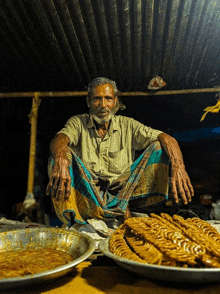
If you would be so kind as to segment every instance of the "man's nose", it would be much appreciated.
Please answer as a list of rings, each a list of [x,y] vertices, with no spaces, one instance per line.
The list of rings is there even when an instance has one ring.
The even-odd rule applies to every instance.
[[[105,97],[102,97],[100,101],[100,106],[104,108],[106,107],[106,101]]]

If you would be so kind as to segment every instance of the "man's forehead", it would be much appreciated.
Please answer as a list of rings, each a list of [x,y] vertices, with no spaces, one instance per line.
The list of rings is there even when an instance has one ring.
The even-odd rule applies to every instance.
[[[105,84],[98,85],[92,88],[92,93],[90,94],[94,95],[97,95],[110,94],[114,95],[114,87],[110,84],[107,83]]]

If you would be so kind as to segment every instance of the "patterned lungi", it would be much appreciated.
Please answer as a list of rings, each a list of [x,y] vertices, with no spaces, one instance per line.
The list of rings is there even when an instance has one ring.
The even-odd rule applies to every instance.
[[[155,141],[135,160],[131,166],[110,185],[108,181],[103,180],[89,170],[79,157],[72,151],[68,154],[68,158],[72,158],[69,168],[71,179],[71,193],[68,201],[64,201],[64,196],[58,201],[53,199],[53,203],[57,216],[64,224],[70,224],[70,212],[74,215],[75,221],[85,225],[88,218],[108,219],[117,217],[125,214],[126,209],[129,201],[129,206],[130,210],[141,205],[146,206],[166,200],[168,198],[169,168],[169,159],[165,152],[161,147],[159,141]],[[54,163],[54,160],[50,157],[48,169],[50,177]]]

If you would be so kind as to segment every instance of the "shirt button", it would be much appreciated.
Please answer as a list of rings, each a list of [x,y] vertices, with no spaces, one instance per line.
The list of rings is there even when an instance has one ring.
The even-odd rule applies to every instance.
[[[94,167],[94,172],[97,173],[100,171],[98,166],[96,164]]]

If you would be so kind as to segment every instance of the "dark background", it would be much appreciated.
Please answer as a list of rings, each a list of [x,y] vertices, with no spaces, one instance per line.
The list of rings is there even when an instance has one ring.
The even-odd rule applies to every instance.
[[[157,98],[129,97],[122,99],[127,108],[123,111],[119,111],[118,114],[129,116],[134,118],[143,123],[152,127],[163,131],[177,138],[182,151],[187,171],[189,174],[196,193],[197,202],[200,203],[200,194],[211,194],[213,197],[213,201],[219,199],[220,186],[219,182],[220,166],[219,133],[212,133],[212,130],[218,126],[219,114],[208,114],[203,123],[198,123],[200,117],[197,110],[197,117],[192,120],[196,115],[186,111],[184,120],[177,108],[172,109],[172,103],[174,96],[166,96]],[[12,205],[23,201],[26,194],[28,165],[29,155],[30,127],[28,114],[30,113],[31,105],[31,98],[14,98],[10,99],[2,99],[1,103],[12,111],[6,115],[1,117],[1,180],[1,212],[11,217],[12,209]],[[42,197],[47,197],[47,201],[50,202],[49,197],[45,195],[45,191],[48,180],[47,171],[47,162],[50,155],[49,148],[50,142],[54,136],[63,126],[69,117],[73,115],[88,112],[84,97],[68,98],[42,98],[39,109],[38,120],[37,151],[36,168],[38,176],[36,185],[40,185]],[[169,101],[170,107],[164,108],[163,99]],[[180,104],[185,97],[176,96]],[[204,128],[197,128],[205,124]],[[189,128],[184,128],[185,124]]]
[[[138,1],[116,0],[49,1],[41,0],[32,1],[24,0],[8,1],[0,0],[0,93],[0,164],[1,168],[0,195],[0,211],[10,217],[13,204],[23,201],[26,194],[30,133],[30,128],[28,115],[31,110],[32,98],[4,98],[4,94],[13,92],[74,91],[85,91],[89,82],[95,77],[102,76],[115,80],[120,91],[148,91],[147,86],[150,80],[157,75],[161,76],[167,85],[162,90],[170,90],[216,88],[220,87],[220,2],[213,0],[174,0],[155,1],[147,0]],[[220,190],[220,138],[219,133],[212,130],[220,127],[220,113],[208,114],[204,121],[199,122],[205,108],[216,104],[217,100],[216,93],[208,93],[176,95],[122,97],[127,109],[119,113],[136,119],[145,124],[168,133],[177,138],[184,156],[186,167],[195,189],[198,205],[200,205],[200,195],[204,193],[212,194],[215,201],[219,198]],[[40,192],[43,196],[48,179],[47,174],[47,165],[50,141],[72,115],[88,112],[84,97],[45,98],[41,101],[38,118],[37,157],[38,184],[41,188]]]

